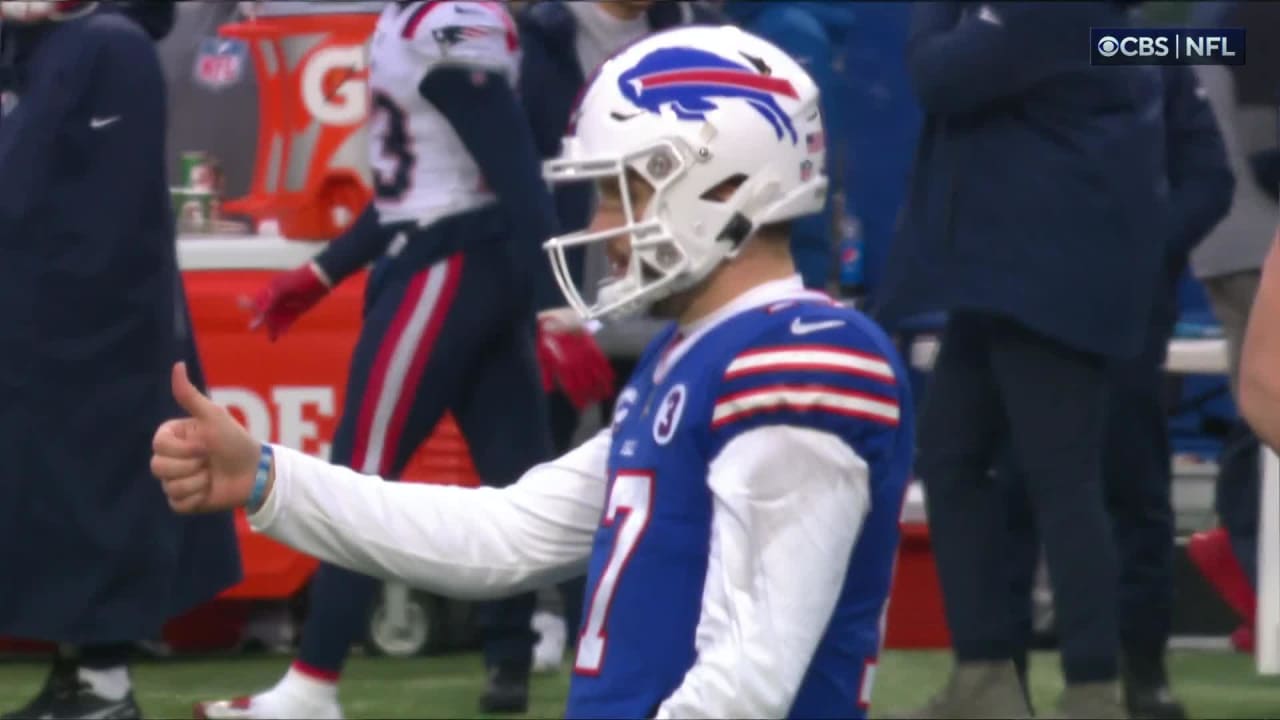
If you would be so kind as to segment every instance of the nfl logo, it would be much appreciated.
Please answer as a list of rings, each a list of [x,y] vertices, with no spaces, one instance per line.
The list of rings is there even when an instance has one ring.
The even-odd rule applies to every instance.
[[[11,91],[0,92],[0,118],[7,115],[18,105],[18,95]]]
[[[247,54],[247,49],[243,42],[235,39],[213,38],[205,38],[201,43],[195,62],[194,76],[199,83],[213,90],[221,90],[239,82],[243,75]]]

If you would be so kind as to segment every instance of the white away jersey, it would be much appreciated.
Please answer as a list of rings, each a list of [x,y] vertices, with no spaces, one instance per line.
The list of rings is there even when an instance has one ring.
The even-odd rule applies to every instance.
[[[481,172],[448,120],[419,93],[419,83],[432,69],[446,66],[463,67],[478,72],[499,72],[514,88],[517,81],[520,57],[515,24],[501,3],[459,0],[429,1],[387,3],[376,25],[370,48],[370,82],[371,100],[368,133],[374,201],[382,222],[416,221],[424,225],[443,217],[491,203],[496,198],[485,186]]]

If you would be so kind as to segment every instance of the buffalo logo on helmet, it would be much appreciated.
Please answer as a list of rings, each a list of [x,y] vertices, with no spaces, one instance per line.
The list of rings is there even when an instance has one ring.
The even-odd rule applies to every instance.
[[[797,133],[788,113],[779,105],[778,96],[798,100],[798,93],[790,81],[770,74],[769,69],[761,60],[743,54],[749,63],[741,63],[708,51],[685,47],[668,47],[650,52],[620,76],[618,82],[621,93],[636,106],[651,113],[660,114],[665,106],[681,120],[705,120],[708,113],[719,108],[717,100],[742,99],[772,125],[779,141],[787,136],[794,145],[797,141]]]

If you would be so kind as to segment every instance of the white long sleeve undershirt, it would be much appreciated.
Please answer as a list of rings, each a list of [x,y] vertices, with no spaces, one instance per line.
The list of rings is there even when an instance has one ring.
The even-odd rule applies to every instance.
[[[660,706],[658,717],[783,717],[792,703],[842,587],[848,560],[870,505],[868,466],[848,445],[830,433],[797,427],[769,426],[749,430],[728,443],[710,467],[708,481],[714,496],[711,551],[696,640],[698,658],[678,689]],[[376,577],[397,580],[448,596],[479,599],[503,596],[582,574],[605,503],[610,435],[606,430],[559,459],[533,468],[511,487],[500,490],[385,482],[276,446],[275,484],[262,508],[248,517],[253,528],[320,559]]]
[[[603,432],[557,460],[534,467],[508,489],[474,488],[383,481],[276,445],[274,485],[262,507],[248,518],[253,528],[319,559],[383,579],[393,579],[448,596],[471,599],[495,598],[583,574],[600,516],[605,491],[604,472],[609,444],[609,435]]]

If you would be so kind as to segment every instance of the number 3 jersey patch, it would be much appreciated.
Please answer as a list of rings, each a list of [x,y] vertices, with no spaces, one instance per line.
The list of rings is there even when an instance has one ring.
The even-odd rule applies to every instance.
[[[417,91],[421,80],[436,67],[462,67],[483,75],[494,72],[516,86],[520,57],[518,39],[513,20],[501,3],[460,0],[431,0],[422,2],[387,3],[377,23],[370,47],[370,78],[371,102],[368,132],[368,156],[379,217],[384,224],[410,220],[427,224],[445,215],[478,207],[495,199],[486,188],[480,170],[446,118]]]

